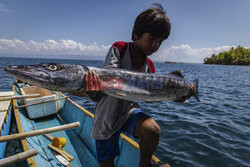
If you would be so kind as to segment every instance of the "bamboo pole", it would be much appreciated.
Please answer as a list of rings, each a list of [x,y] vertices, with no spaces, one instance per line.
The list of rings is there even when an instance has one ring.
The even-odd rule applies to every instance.
[[[39,130],[31,131],[32,132],[27,132],[15,134],[5,136],[1,136],[0,139],[0,143],[3,142],[19,139],[23,139],[29,137],[40,135],[41,135],[45,134],[59,131],[66,130],[73,128],[78,127],[80,126],[80,122],[75,122],[73,123],[64,125],[48,128],[43,129]]]
[[[0,110],[0,112],[6,112],[10,109],[6,109],[4,110]]]
[[[72,156],[63,149],[61,149],[66,156],[69,156],[67,157],[71,159],[69,160],[74,160],[74,157]]]
[[[49,143],[48,147],[59,153],[63,155],[63,154],[67,156],[70,160],[70,161],[75,159],[74,158],[74,157],[69,154],[65,151],[56,147],[55,147],[50,144]]]
[[[1,96],[0,101],[6,101],[16,99],[28,98],[33,97],[37,97],[41,95],[39,94],[32,94],[28,95],[22,95],[16,96],[6,97],[2,97]]]
[[[50,100],[45,100],[38,102],[33,103],[20,106],[16,106],[16,108],[21,108],[34,105],[40,104],[44,103],[58,100],[64,99],[67,97],[60,97],[62,98],[58,98]]]
[[[3,167],[1,166],[6,166],[10,164],[16,163],[20,161],[25,160],[30,157],[37,155],[37,150],[35,149],[34,149],[20,153],[14,155],[3,159],[0,159],[0,166]]]
[[[51,141],[53,141],[53,139],[54,137],[48,134],[44,134],[45,137]]]
[[[68,161],[70,162],[72,160],[65,154],[66,153],[61,150],[49,144],[48,146],[51,150],[55,151],[61,155]]]
[[[65,150],[61,149],[58,148],[53,146],[54,145],[49,144],[48,147],[53,150],[59,153],[60,154],[65,157],[65,156],[70,159],[68,160],[70,161],[74,159],[74,157],[67,153]],[[54,137],[48,134],[45,134],[43,135],[51,141],[53,141],[53,139]]]

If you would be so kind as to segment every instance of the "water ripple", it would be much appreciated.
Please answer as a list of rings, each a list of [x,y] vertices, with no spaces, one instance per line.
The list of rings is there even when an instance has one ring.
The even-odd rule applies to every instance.
[[[199,96],[202,101],[198,103],[194,98],[190,98],[188,103],[167,102],[147,103],[139,103],[140,107],[154,118],[160,126],[162,132],[159,145],[156,154],[161,160],[169,163],[174,167],[183,167],[187,166],[198,167],[203,166],[220,167],[225,166],[229,167],[242,166],[250,166],[250,72],[250,66],[203,65],[201,64],[173,64],[155,63],[156,71],[161,73],[170,72],[176,70],[182,70],[185,77],[191,81],[198,76],[200,76],[199,91]],[[2,71],[3,65],[30,64],[35,64],[43,62],[52,62],[90,65],[97,66],[102,66],[102,61],[57,60],[39,59],[22,59],[0,58],[0,90],[11,90],[11,86],[14,79]],[[94,112],[95,103],[85,98],[70,96],[73,100],[92,112]]]

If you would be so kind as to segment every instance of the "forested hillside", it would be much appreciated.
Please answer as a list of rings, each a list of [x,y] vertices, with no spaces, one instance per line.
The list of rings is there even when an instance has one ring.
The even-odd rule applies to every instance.
[[[250,49],[243,48],[242,46],[238,46],[237,48],[232,47],[229,51],[222,52],[217,55],[213,54],[210,58],[205,58],[204,60],[204,64],[217,64],[234,65],[250,65]]]

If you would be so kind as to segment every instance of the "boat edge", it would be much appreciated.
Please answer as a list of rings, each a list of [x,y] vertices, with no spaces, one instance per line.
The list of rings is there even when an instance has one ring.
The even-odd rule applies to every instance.
[[[82,107],[78,104],[72,100],[67,96],[62,93],[63,92],[58,92],[60,95],[64,97],[70,102],[77,107],[81,109],[84,113],[93,118],[94,118],[94,114],[93,114],[87,110]],[[138,149],[139,151],[140,149],[138,143],[134,141],[134,140],[122,133],[121,132],[120,137],[126,141],[134,147]],[[160,161],[157,157],[153,155],[152,158],[152,160],[156,163],[158,163]]]
[[[23,130],[21,124],[20,118],[18,113],[18,109],[16,107],[17,102],[15,98],[13,101],[13,104],[14,116],[15,118],[18,131],[18,133],[23,133]],[[37,166],[35,162],[33,157],[29,157],[31,158],[27,158],[27,162],[28,166],[33,167],[37,167]],[[22,146],[24,151],[28,151],[30,150],[26,139],[22,139],[21,142]],[[13,91],[16,92],[16,89],[14,84],[13,87]]]

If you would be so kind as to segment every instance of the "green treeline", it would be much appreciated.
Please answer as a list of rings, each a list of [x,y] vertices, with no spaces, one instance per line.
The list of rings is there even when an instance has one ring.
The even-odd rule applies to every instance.
[[[204,64],[217,64],[234,65],[250,65],[250,49],[243,48],[242,46],[238,46],[237,48],[232,47],[229,51],[222,52],[217,55],[213,54],[210,58],[205,58],[204,60]]]

